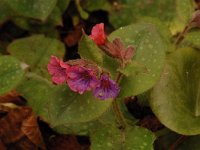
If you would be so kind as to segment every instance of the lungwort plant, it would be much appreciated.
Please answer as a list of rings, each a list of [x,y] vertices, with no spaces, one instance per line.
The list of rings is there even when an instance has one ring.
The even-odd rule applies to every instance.
[[[161,1],[157,0],[149,2],[142,0],[122,0],[112,3],[106,0],[95,2],[91,0],[86,0],[84,4],[77,0],[73,3],[77,9],[76,14],[70,14],[74,25],[78,20],[83,22],[88,19],[90,13],[100,9],[108,12],[108,19],[115,30],[109,34],[104,30],[104,23],[98,22],[87,35],[89,29],[82,30],[82,35],[78,45],[78,52],[79,56],[72,60],[63,61],[65,53],[65,45],[58,37],[58,32],[55,27],[63,25],[61,16],[66,9],[70,1],[58,0],[35,1],[19,0],[1,0],[0,5],[0,19],[0,24],[10,19],[17,26],[28,32],[27,36],[11,41],[2,41],[0,36],[0,95],[4,95],[14,90],[24,98],[39,118],[50,126],[56,133],[89,136],[91,150],[144,150],[169,148],[188,149],[199,149],[200,119],[200,11],[199,1],[185,0],[171,0]],[[129,112],[127,108],[127,99],[130,103],[135,101],[150,108],[154,116],[154,119],[143,122]],[[160,128],[153,130],[155,117],[159,120],[158,125],[162,124]],[[178,145],[184,139],[184,144]]]

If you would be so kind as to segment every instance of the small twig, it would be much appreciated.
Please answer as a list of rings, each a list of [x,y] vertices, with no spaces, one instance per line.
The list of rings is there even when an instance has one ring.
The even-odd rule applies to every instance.
[[[176,149],[178,146],[179,145],[185,140],[188,139],[186,138],[188,137],[183,135],[179,137],[175,142],[176,143],[174,143],[170,146],[169,150],[176,150]]]

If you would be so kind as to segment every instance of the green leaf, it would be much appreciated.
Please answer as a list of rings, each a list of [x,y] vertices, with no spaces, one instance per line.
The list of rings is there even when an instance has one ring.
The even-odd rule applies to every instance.
[[[92,12],[93,11],[102,10],[109,11],[111,8],[110,3],[106,0],[97,0],[99,1],[93,0],[86,0],[88,1],[84,1],[84,3],[82,5],[85,10]]]
[[[119,3],[116,3],[113,8],[110,12],[109,19],[112,25],[116,28],[117,28],[134,23],[139,19],[145,17],[154,17],[166,23],[167,25],[171,21],[175,12],[175,1],[173,0],[167,0],[163,1],[159,0],[148,1],[144,0],[120,0]],[[165,8],[165,11],[162,10]]]
[[[167,52],[171,52],[175,50],[175,47],[171,41],[172,41],[172,35],[167,24],[164,23],[166,22],[160,21],[158,18],[144,17],[142,18],[140,18],[142,19],[138,21],[141,23],[143,23],[150,24],[156,27],[157,30],[161,37],[165,42],[168,46]]]
[[[78,51],[82,58],[84,58],[93,61],[93,62],[107,70],[109,72],[111,72],[112,76],[115,77],[117,72],[116,71],[119,65],[117,61],[104,53],[88,36],[84,35],[82,38],[81,42],[80,40]]]
[[[14,17],[13,20],[15,23],[16,24],[23,29],[28,30],[39,33],[50,32],[50,30],[54,29],[56,27],[54,26],[62,25],[62,14],[59,8],[57,7],[55,7],[52,12],[49,16],[46,21],[42,21],[28,18],[24,17]]]
[[[26,17],[35,18],[33,19],[47,20],[45,19],[49,16],[53,9],[56,5],[57,0],[5,0],[5,1],[13,10],[15,12],[19,15]]]
[[[165,126],[172,130],[185,135],[194,135],[200,133],[200,77],[199,79],[200,73],[200,52],[189,48],[184,49],[180,49],[168,56],[167,63],[160,79],[160,80],[153,89],[151,93],[150,105],[154,113]]]
[[[116,125],[115,116],[113,111],[111,107],[109,107],[104,113],[93,120],[87,121],[87,122],[71,124],[65,125],[61,125],[54,128],[55,131],[62,134],[72,134],[83,135],[90,136],[88,135],[93,134],[93,131],[100,127],[107,125]]]
[[[173,35],[175,35],[179,32],[182,32],[185,27],[189,22],[195,9],[195,4],[193,0],[176,0],[176,12],[174,16],[174,18],[170,26],[170,29]]]
[[[15,58],[10,56],[0,56],[0,95],[4,94],[15,88],[19,83],[22,80],[24,73],[20,66],[20,62]]]
[[[103,61],[103,54],[96,44],[86,35],[84,34],[80,42],[79,43],[78,51],[82,58],[84,58],[90,60],[99,65],[102,65]]]
[[[11,17],[13,14],[13,13],[11,9],[9,8],[5,2],[5,0],[1,0],[0,3],[0,24],[1,24],[8,20],[10,16]]]
[[[125,66],[125,68],[121,69],[123,68],[119,68],[118,71],[125,75],[125,76],[136,75],[140,73],[148,73],[148,71],[146,67],[142,64],[139,64],[139,63],[135,61],[131,61],[130,63]],[[130,71],[131,70],[133,71]]]
[[[136,53],[134,57],[133,56],[133,61],[136,62],[145,68],[146,68],[146,72],[142,71],[136,74],[134,69],[138,68],[133,65],[129,65],[133,67],[127,68],[126,72],[129,72],[129,76],[125,76],[121,81],[120,86],[121,88],[120,97],[124,97],[133,95],[137,95],[144,92],[149,89],[153,87],[153,86],[159,78],[164,64],[165,55],[165,51],[166,51],[168,47],[167,46],[165,40],[162,39],[160,35],[152,24],[138,23],[140,24],[136,24],[130,25],[126,27],[121,28],[113,32],[108,38],[112,40],[117,37],[121,39],[123,43],[127,46],[131,45],[131,46],[135,47],[136,51]],[[112,68],[109,69],[112,69],[113,71],[117,69],[112,67]]]
[[[37,73],[43,76],[45,76],[49,77],[48,73],[47,72],[47,65],[49,61],[51,55],[55,55],[59,57],[62,57],[64,54],[64,50],[65,52],[64,46],[61,42],[56,39],[46,37],[42,35],[33,35],[33,36],[20,39],[17,40],[11,43],[8,47],[8,52],[9,52],[23,62],[27,63],[32,71]]]
[[[192,46],[192,47],[200,49],[200,31],[199,30],[195,30],[193,31],[192,31],[186,34],[186,35],[183,41],[181,42],[184,44],[188,46]]]
[[[103,101],[96,99],[92,96],[91,92],[81,95],[71,91],[66,85],[61,86],[57,86],[53,85],[45,79],[41,77],[34,74],[28,74],[28,79],[22,85],[18,87],[17,91],[28,101],[28,105],[30,105],[33,109],[36,114],[40,116],[49,123],[52,128],[55,128],[62,125],[65,126],[77,124],[87,122],[95,119],[102,115],[110,106],[112,101],[110,100]]]
[[[83,19],[88,19],[89,15],[85,10],[81,7],[80,0],[75,0],[75,3],[78,11],[80,15]]]
[[[100,150],[104,149],[109,150],[123,150],[121,149],[128,150],[153,150],[153,143],[155,139],[154,135],[149,131],[146,129],[139,127],[136,126],[127,128],[124,132],[120,131],[119,129],[114,126],[104,126],[94,131],[91,135],[91,150]]]
[[[67,8],[69,6],[70,0],[58,0],[57,5],[61,11],[63,14],[64,12]]]
[[[119,126],[118,122],[116,121],[116,117],[112,108],[111,106],[110,108],[105,111],[102,115],[95,119],[94,120],[82,123],[75,124],[63,125],[55,127],[54,130],[59,133],[64,134],[71,134],[84,135],[89,136],[93,134],[93,131],[95,131],[99,128],[106,126]],[[119,105],[126,121],[127,121],[127,123],[134,126],[137,122],[137,120],[128,112],[127,108],[124,103],[120,103],[122,101],[117,101],[119,102]]]

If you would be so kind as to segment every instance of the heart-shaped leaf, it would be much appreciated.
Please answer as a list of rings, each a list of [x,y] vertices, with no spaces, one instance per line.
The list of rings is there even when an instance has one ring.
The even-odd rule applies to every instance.
[[[200,133],[200,77],[200,52],[189,48],[184,49],[180,49],[176,51],[168,56],[167,63],[160,79],[160,80],[152,90],[151,95],[150,104],[155,114],[163,124],[172,130],[182,134],[189,135],[194,135]]]
[[[24,73],[20,66],[20,62],[16,59],[14,57],[8,56],[0,56],[0,95],[5,94],[7,92],[8,92],[17,86],[22,79],[24,74]]]
[[[47,72],[47,65],[49,61],[51,55],[55,55],[59,57],[62,57],[64,54],[65,49],[64,46],[61,42],[56,39],[46,37],[42,35],[33,35],[33,36],[25,38],[19,39],[13,42],[8,46],[8,50],[12,55],[16,57],[23,62],[24,62],[30,66],[31,71],[35,72],[43,76],[45,76],[49,77],[49,76]]]
[[[27,17],[33,18],[36,19],[44,20],[49,16],[53,9],[56,5],[57,0],[5,0],[5,1],[13,10],[13,11],[22,16]]]

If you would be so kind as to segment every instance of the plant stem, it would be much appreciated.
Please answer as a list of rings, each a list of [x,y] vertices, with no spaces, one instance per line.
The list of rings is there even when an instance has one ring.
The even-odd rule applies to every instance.
[[[172,144],[169,148],[169,150],[176,150],[179,144],[180,145],[182,142],[183,144],[183,141],[187,139],[187,138],[188,137],[183,135],[179,137],[175,142],[175,143]]]
[[[176,43],[175,41],[176,48],[177,48],[184,38],[185,36],[192,27],[191,28],[192,21],[191,21],[187,24],[189,25],[186,25],[184,29],[179,35],[177,38]]]
[[[117,98],[115,98],[112,103],[112,107],[113,109],[117,120],[120,125],[120,129],[125,129],[126,125],[126,122],[122,112],[121,111],[116,99]],[[116,79],[116,81],[119,85],[120,80],[122,76],[121,72],[120,74],[119,72]]]
[[[125,129],[126,125],[126,122],[124,117],[117,103],[116,99],[114,99],[112,103],[112,107],[113,109],[117,120],[120,125],[120,129]]]

